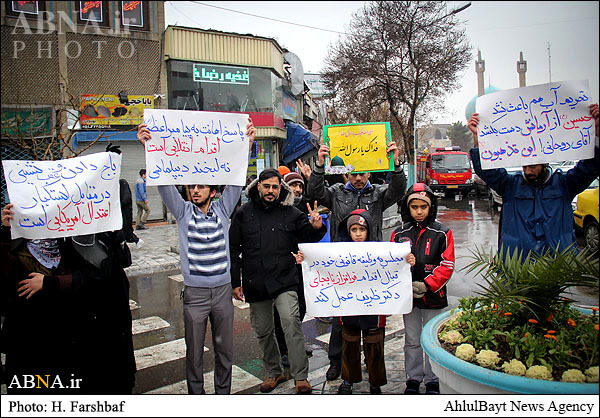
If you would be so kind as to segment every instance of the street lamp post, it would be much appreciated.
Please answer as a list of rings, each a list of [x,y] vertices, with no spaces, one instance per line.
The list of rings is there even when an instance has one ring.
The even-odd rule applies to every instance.
[[[414,158],[414,183],[418,182],[417,181],[417,131],[416,120],[413,127],[413,136]],[[430,24],[434,24],[452,15],[454,15],[466,9],[472,5],[470,1],[454,9],[445,15],[437,19]]]

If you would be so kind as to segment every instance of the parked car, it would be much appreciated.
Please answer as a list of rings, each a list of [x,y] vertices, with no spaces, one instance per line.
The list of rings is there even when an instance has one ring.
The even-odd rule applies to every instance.
[[[565,161],[561,162],[551,163],[550,165],[552,168],[554,172],[558,169],[559,169],[564,173],[565,173],[570,169],[574,167],[577,163],[577,161]]]
[[[599,230],[598,226],[599,222],[599,180],[597,177],[588,187],[585,191],[582,192],[574,198],[572,204],[575,228],[583,232],[585,246],[593,252],[597,252],[599,248]]]
[[[490,207],[499,211],[501,211],[502,203],[502,197],[494,190],[488,187],[489,193],[488,199],[490,203]],[[511,168],[506,168],[507,172],[512,175],[522,172],[522,167],[515,167]]]

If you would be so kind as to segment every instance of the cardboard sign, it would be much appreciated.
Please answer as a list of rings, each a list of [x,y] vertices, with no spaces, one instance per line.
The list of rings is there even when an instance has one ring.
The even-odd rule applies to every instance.
[[[584,81],[562,81],[487,94],[478,98],[476,104],[476,110],[479,115],[478,135],[481,164],[483,169],[539,164],[592,158],[594,154],[595,122],[589,111],[589,105],[593,103],[589,89],[588,80]]]
[[[346,315],[403,314],[411,311],[413,296],[410,266],[404,259],[410,252],[410,243],[374,242],[339,242],[327,243],[299,244],[299,248],[304,254],[302,265],[305,299],[308,314],[315,317],[342,316]]]
[[[347,124],[339,125],[325,125],[323,128],[324,144],[330,147],[330,156],[325,168],[326,174],[343,174],[351,172],[367,172],[394,171],[393,153],[387,153],[387,145],[392,141],[389,121],[376,123]],[[335,157],[342,160],[342,165],[331,164]]]
[[[153,138],[146,143],[147,185],[190,184],[237,185],[245,186],[248,166],[249,140],[245,135],[248,118],[248,114],[197,111],[163,110],[145,110],[144,119]]]
[[[2,161],[10,202],[14,205],[12,209],[15,214],[11,223],[11,235],[13,239],[21,237],[31,239],[55,238],[118,230],[122,229],[122,219],[119,190],[119,180],[122,155],[106,152],[63,160],[53,161],[32,161],[10,160]]]

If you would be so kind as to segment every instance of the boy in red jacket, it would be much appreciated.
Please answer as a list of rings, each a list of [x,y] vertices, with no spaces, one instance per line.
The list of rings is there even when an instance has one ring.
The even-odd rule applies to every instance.
[[[435,219],[437,214],[437,198],[429,187],[422,183],[416,183],[409,188],[400,205],[403,224],[392,233],[391,242],[410,242],[412,250],[406,260],[411,266],[413,285],[413,310],[408,314],[403,315],[406,341],[404,351],[405,355],[406,385],[405,394],[418,394],[421,381],[425,382],[426,394],[440,394],[438,378],[432,371],[428,356],[423,360],[423,350],[420,343],[421,333],[424,325],[444,308],[448,306],[446,286],[454,270],[454,241],[452,231]]]

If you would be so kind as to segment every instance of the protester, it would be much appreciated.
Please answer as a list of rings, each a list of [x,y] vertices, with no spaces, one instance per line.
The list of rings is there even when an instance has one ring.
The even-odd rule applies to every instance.
[[[361,334],[363,341],[363,348],[367,365],[371,394],[381,394],[381,387],[387,383],[384,355],[384,344],[386,315],[357,315],[355,316],[344,316],[339,318],[342,328],[342,351],[341,374],[343,382],[338,389],[338,394],[352,394],[352,384],[362,381],[361,358]],[[347,218],[340,223],[337,237],[338,241],[364,242],[373,240],[370,234],[371,228],[371,217],[365,209],[358,209],[351,212]]]
[[[312,388],[308,381],[308,360],[304,347],[304,339],[300,317],[297,291],[299,281],[295,255],[299,242],[317,242],[324,236],[326,229],[318,212],[316,202],[313,209],[309,210],[310,222],[306,215],[293,206],[294,195],[277,170],[267,169],[260,173],[259,178],[247,187],[246,193],[250,200],[235,212],[230,229],[231,272],[234,297],[239,300],[246,300],[250,306],[251,322],[263,354],[263,361],[267,370],[267,377],[260,387],[260,392],[270,392],[285,379],[274,333],[274,316],[273,307],[277,306],[289,353],[290,373],[295,382],[296,392],[303,394],[310,393]]]
[[[6,354],[6,380],[8,394],[21,393],[131,394],[134,386],[136,369],[132,333],[132,319],[129,304],[129,283],[124,271],[131,263],[131,256],[122,230],[54,239],[10,239],[10,222],[13,218],[13,205],[9,203],[2,209],[0,234],[3,248],[2,260],[10,266],[2,280],[4,322],[2,328],[3,350]],[[37,381],[33,389],[22,380],[35,374],[49,379],[48,386]]]
[[[218,201],[213,202],[218,186],[210,185],[187,185],[191,201],[185,201],[174,185],[157,187],[162,200],[177,220],[180,241],[181,271],[184,278],[183,296],[183,308],[186,348],[186,373],[188,392],[192,394],[204,394],[203,358],[207,321],[210,320],[215,357],[214,385],[216,394],[229,394],[231,390],[233,355],[233,324],[234,314],[232,300],[228,229],[229,221],[241,194],[241,186],[226,186]],[[143,145],[152,138],[146,124],[138,125],[138,138]],[[249,118],[246,134],[251,148],[256,134],[256,129]]]
[[[429,320],[439,314],[441,309],[448,306],[446,285],[454,270],[454,238],[451,230],[436,220],[437,212],[437,198],[430,188],[422,183],[415,183],[409,189],[401,202],[401,213],[403,224],[394,231],[391,238],[393,242],[410,242],[411,252],[406,260],[411,266],[413,286],[413,308],[411,312],[403,315],[405,330],[405,345],[404,349],[406,378],[405,394],[418,394],[421,382],[425,382],[426,394],[439,394],[439,380],[432,370],[428,356],[423,360],[423,350],[420,342],[422,329]]]
[[[136,182],[135,192],[136,196],[136,205],[138,209],[137,213],[136,224],[136,230],[140,230],[147,229],[145,225],[147,219],[150,213],[150,209],[148,203],[147,193],[146,188],[146,170],[142,168],[139,172],[139,177]]]
[[[478,142],[477,128],[479,121],[479,113],[474,113],[468,121],[468,126],[473,135],[474,145],[470,152],[475,173],[492,189],[502,197],[502,218],[500,228],[500,247],[506,255],[512,255],[517,250],[523,253],[524,259],[530,251],[540,255],[550,250],[562,251],[576,242],[573,224],[573,214],[571,203],[574,197],[586,189],[591,182],[600,174],[600,152],[598,148],[599,120],[598,104],[589,105],[590,113],[595,120],[596,138],[595,157],[579,161],[576,166],[564,173],[560,171],[553,172],[549,164],[524,165],[521,173],[511,175],[503,168],[482,170]]]
[[[318,162],[308,181],[307,196],[311,201],[315,200],[330,210],[329,218],[330,222],[330,238],[332,242],[336,241],[340,222],[355,209],[367,209],[373,221],[371,235],[375,241],[379,241],[383,239],[382,227],[384,211],[401,199],[406,189],[406,177],[399,162],[399,153],[396,143],[392,141],[388,146],[387,152],[393,152],[394,168],[389,184],[373,185],[369,182],[370,173],[350,173],[348,182],[325,186],[324,164],[325,158],[329,153],[329,147],[323,144],[319,147],[318,156]],[[327,380],[334,380],[340,377],[342,344],[341,328],[339,321],[333,320],[329,346],[329,354],[330,366],[326,374]]]
[[[284,181],[289,185],[294,195],[294,206],[302,212],[308,215],[309,210],[307,204],[309,203],[303,193],[304,185],[304,180],[301,174],[290,172],[283,176]],[[282,363],[285,367],[289,367],[289,363],[288,352],[284,334],[277,308],[274,308],[274,319],[275,333],[280,353],[282,357]],[[302,322],[306,313],[306,305],[304,297],[304,287],[302,277],[302,269],[299,262],[297,263],[299,283],[297,291],[298,295],[299,305],[300,321]],[[312,350],[305,345],[305,350],[308,355],[312,354]],[[277,170],[281,173],[280,169]]]

